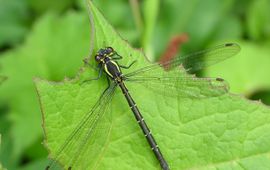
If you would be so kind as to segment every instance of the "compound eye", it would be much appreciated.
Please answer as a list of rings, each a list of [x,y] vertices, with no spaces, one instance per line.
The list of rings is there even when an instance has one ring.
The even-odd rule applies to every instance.
[[[98,62],[100,62],[101,58],[100,55],[95,55],[95,60]]]
[[[109,55],[111,53],[115,50],[111,47],[107,47],[106,50]]]

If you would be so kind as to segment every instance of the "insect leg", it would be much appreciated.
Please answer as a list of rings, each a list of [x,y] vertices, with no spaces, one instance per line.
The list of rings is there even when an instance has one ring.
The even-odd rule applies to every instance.
[[[84,84],[85,83],[93,80],[97,80],[100,79],[101,75],[102,76],[103,69],[100,65],[99,67],[99,72],[98,77],[94,78],[87,79],[80,83],[80,84]]]
[[[131,64],[127,66],[120,65],[118,66],[125,69],[129,69],[137,60],[134,60]]]
[[[112,57],[112,59],[117,60],[124,58],[116,52],[115,51],[115,55],[116,56]]]

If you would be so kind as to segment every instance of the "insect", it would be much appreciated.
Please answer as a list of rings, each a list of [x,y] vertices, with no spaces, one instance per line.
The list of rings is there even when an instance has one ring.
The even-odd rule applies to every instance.
[[[136,61],[132,62],[129,66],[124,66],[118,63],[123,57],[116,52],[112,47],[107,47],[99,50],[95,56],[95,59],[99,67],[99,75],[95,80],[99,79],[104,71],[108,79],[109,85],[104,91],[100,98],[92,108],[89,113],[85,115],[77,126],[69,136],[64,144],[59,149],[53,161],[47,166],[46,170],[51,170],[56,166],[56,162],[60,159],[63,154],[68,154],[70,148],[76,148],[75,154],[70,155],[69,165],[64,166],[69,170],[76,164],[77,159],[80,159],[79,156],[89,142],[89,140],[95,140],[93,136],[98,136],[102,134],[95,130],[101,128],[105,129],[109,126],[102,124],[102,119],[104,119],[104,115],[112,99],[115,90],[117,86],[120,88],[126,99],[126,100],[151,148],[160,165],[163,170],[168,170],[169,166],[150,130],[139,109],[128,90],[125,82],[138,83],[159,94],[174,97],[178,96],[183,97],[187,96],[199,98],[220,96],[228,91],[228,87],[225,81],[220,78],[198,78],[191,76],[180,76],[178,66],[182,65],[189,72],[193,73],[203,68],[224,60],[236,54],[240,51],[240,47],[236,44],[232,43],[228,43],[209,49],[189,54],[164,63],[154,63],[126,74],[122,74],[122,69],[129,69]],[[199,91],[193,91],[189,89],[189,86],[193,86],[197,84],[200,89]],[[164,67],[169,68],[168,72],[161,71],[159,70]],[[201,59],[203,56],[208,59],[205,61]],[[105,133],[108,131],[104,130],[101,132]]]

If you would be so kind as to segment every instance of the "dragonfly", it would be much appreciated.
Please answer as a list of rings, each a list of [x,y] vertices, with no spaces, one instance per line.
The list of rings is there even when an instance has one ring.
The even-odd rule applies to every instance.
[[[157,159],[162,169],[166,170],[170,169],[167,161],[163,155],[152,133],[130,93],[126,84],[133,83],[140,84],[159,95],[171,97],[177,97],[202,98],[219,96],[227,93],[229,88],[228,84],[222,78],[199,78],[192,76],[183,76],[180,72],[179,66],[184,67],[187,73],[195,73],[206,67],[210,66],[227,59],[237,54],[240,50],[240,46],[235,43],[226,43],[215,47],[181,56],[173,60],[161,63],[153,63],[128,73],[128,69],[133,66],[136,61],[127,66],[121,65],[120,62],[123,57],[112,47],[101,48],[95,55],[95,59],[98,64],[98,77],[87,80],[83,83],[90,81],[95,81],[101,78],[104,72],[108,81],[108,86],[103,92],[99,98],[90,109],[81,119],[52,157],[51,161],[47,164],[46,170],[57,170],[61,169],[74,170],[96,169],[97,165],[93,162],[98,162],[100,152],[104,152],[112,125],[112,120],[110,107],[117,87],[119,87],[124,95],[129,106],[148,143],[154,155]],[[92,12],[88,3],[88,11],[91,27],[90,48],[90,57],[93,51],[95,35],[95,26]],[[128,74],[123,74],[122,69],[127,69]],[[89,64],[89,56],[84,62]],[[197,86],[197,91],[189,87]],[[93,67],[90,63],[89,66]]]
[[[119,64],[123,57],[114,48],[110,47],[101,48],[95,55],[95,59],[98,65],[99,72],[98,77],[90,80],[99,80],[104,72],[108,80],[108,86],[94,105],[86,115],[82,118],[80,122],[67,138],[63,144],[56,153],[54,158],[45,169],[52,170],[58,167],[57,162],[59,163],[65,156],[65,163],[64,168],[70,170],[77,166],[78,162],[82,162],[85,158],[83,153],[96,153],[100,149],[94,149],[92,146],[95,140],[98,140],[101,149],[105,143],[102,138],[105,140],[108,135],[110,126],[110,120],[105,116],[115,93],[116,87],[120,88],[130,108],[150,147],[153,152],[153,156],[155,156],[163,170],[170,170],[169,164],[162,153],[149,127],[144,119],[140,110],[132,96],[129,92],[126,84],[131,83],[138,83],[158,94],[165,95],[171,97],[182,97],[203,98],[220,96],[227,93],[229,87],[225,80],[218,78],[199,78],[192,76],[185,76],[181,75],[179,66],[183,66],[188,73],[193,73],[229,58],[237,54],[240,50],[240,46],[235,43],[227,43],[204,50],[181,56],[173,60],[162,63],[153,63],[123,75],[122,69],[128,69],[133,66],[134,62],[127,66]],[[89,161],[84,165],[84,169],[89,169]],[[195,86],[200,90],[193,90],[188,87]],[[168,68],[167,71],[162,71],[163,68]],[[203,56],[208,60],[202,60]]]

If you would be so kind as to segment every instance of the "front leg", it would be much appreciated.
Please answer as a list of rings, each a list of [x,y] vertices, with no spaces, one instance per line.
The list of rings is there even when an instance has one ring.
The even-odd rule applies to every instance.
[[[99,72],[98,77],[94,78],[87,79],[80,83],[80,85],[93,80],[97,80],[101,78],[103,70],[102,66],[100,64],[99,66],[98,69],[99,67]]]
[[[120,65],[118,66],[125,69],[129,69],[137,60],[134,60],[131,64],[127,66]]]
[[[116,52],[114,52],[114,56],[111,58],[114,60],[118,60],[124,58]]]

